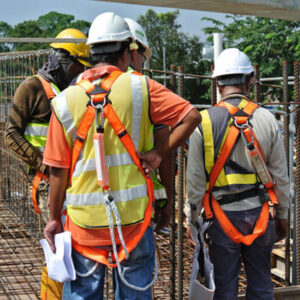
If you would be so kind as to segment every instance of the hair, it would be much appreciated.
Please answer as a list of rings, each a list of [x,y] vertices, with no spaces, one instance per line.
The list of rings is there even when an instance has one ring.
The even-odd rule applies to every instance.
[[[114,65],[116,65],[123,54],[125,50],[129,50],[130,41],[124,41],[120,43],[120,47],[118,51],[110,52],[103,51],[103,46],[104,44],[96,44],[90,47],[91,58],[92,62],[94,65],[101,62],[102,63],[108,63]],[[118,42],[112,42],[108,43],[104,43],[106,48],[115,48],[115,47]]]
[[[218,85],[223,86],[235,86],[244,84],[252,78],[254,74],[254,72],[250,73],[252,74],[236,74],[221,76],[217,78],[217,81]]]

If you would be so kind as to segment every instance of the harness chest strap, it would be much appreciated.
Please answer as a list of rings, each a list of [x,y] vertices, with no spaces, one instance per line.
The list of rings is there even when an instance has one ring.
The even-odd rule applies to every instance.
[[[262,205],[262,209],[253,231],[252,234],[247,235],[243,235],[231,222],[222,209],[217,200],[213,197],[212,192],[213,187],[224,165],[227,160],[240,133],[240,130],[236,126],[232,125],[229,131],[223,146],[216,162],[213,167],[209,177],[209,186],[203,199],[203,203],[205,214],[207,219],[211,219],[213,216],[212,208],[219,223],[226,234],[236,243],[243,243],[250,246],[254,240],[265,232],[269,219],[269,206],[267,202]],[[234,116],[238,124],[244,124],[252,113],[253,113],[258,106],[254,102],[249,102],[242,111],[249,116]],[[239,110],[238,108],[230,105],[222,101],[218,105],[228,108],[230,114],[233,115]],[[211,199],[211,206],[210,203],[210,197]],[[254,138],[257,144],[255,136]]]
[[[109,102],[104,107],[104,113],[111,126],[128,152],[133,161],[142,173],[146,181],[149,200],[145,212],[144,220],[139,231],[133,239],[127,241],[127,248],[129,252],[135,248],[144,234],[150,223],[152,215],[151,214],[153,207],[152,205],[154,201],[153,186],[152,179],[147,177],[144,172],[141,165],[131,138],[126,129],[120,120]],[[83,117],[76,134],[80,138],[76,138],[72,154],[72,163],[70,177],[71,178],[78,158],[89,129],[95,117],[96,108],[89,105]],[[85,256],[93,260],[112,267],[116,267],[118,264],[112,264],[107,260],[108,251],[96,248],[97,247],[84,246],[72,241],[72,245],[75,250]],[[114,80],[123,73],[117,71],[110,73],[111,76],[106,78],[101,84],[102,88],[109,90]],[[86,80],[77,83],[86,90],[87,94],[88,94],[96,87],[90,82]],[[127,257],[124,248],[120,247],[118,254],[118,258],[120,262]],[[105,96],[102,95],[102,101]],[[81,124],[83,123],[88,123],[85,125]]]

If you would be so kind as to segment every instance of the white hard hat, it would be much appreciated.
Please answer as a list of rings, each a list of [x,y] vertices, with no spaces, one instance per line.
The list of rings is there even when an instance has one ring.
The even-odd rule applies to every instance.
[[[239,49],[235,48],[229,48],[220,53],[215,63],[215,66],[212,77],[215,78],[222,76],[237,74],[245,75],[249,75],[254,72],[254,69],[247,55],[240,51]]]
[[[119,16],[112,12],[107,12],[99,15],[94,19],[89,30],[88,38],[86,45],[92,45],[102,43],[125,41],[130,38],[133,38],[128,25],[123,18]]]
[[[124,20],[126,21],[129,26],[131,32],[134,39],[138,42],[142,44],[142,45],[145,49],[145,53],[144,54],[147,60],[149,60],[150,59],[152,55],[152,51],[150,50],[145,32],[141,25],[129,18],[125,18]]]

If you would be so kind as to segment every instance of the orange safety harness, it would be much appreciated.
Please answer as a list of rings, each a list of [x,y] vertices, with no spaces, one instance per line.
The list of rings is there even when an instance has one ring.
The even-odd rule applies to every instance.
[[[40,183],[42,180],[49,181],[49,176],[37,170],[34,177],[32,187],[32,200],[34,209],[37,214],[41,214],[41,211],[39,205],[38,206],[37,195],[38,187]],[[41,83],[44,90],[49,101],[55,97],[56,96],[52,89],[50,82],[49,82],[42,77],[41,76],[37,76]]]
[[[253,230],[252,234],[244,235],[233,225],[222,209],[220,205],[212,194],[212,190],[216,181],[228,158],[239,135],[241,134],[249,145],[252,144],[262,157],[262,154],[252,128],[248,122],[249,118],[258,107],[258,105],[250,101],[247,104],[242,110],[222,100],[216,105],[218,106],[226,108],[234,120],[232,123],[225,141],[218,157],[213,167],[209,176],[209,185],[203,199],[203,205],[206,219],[212,219],[214,215],[229,238],[234,242],[239,244],[242,243],[246,245],[251,245],[254,240],[265,232],[269,221],[269,206],[268,202],[263,203],[260,215]],[[278,201],[273,188],[273,182],[270,180],[269,182],[263,183],[268,193],[271,203],[278,204]]]
[[[143,171],[140,161],[136,153],[135,147],[130,136],[122,123],[116,114],[108,98],[110,89],[113,83],[122,73],[121,71],[113,71],[100,83],[102,84],[96,86],[85,78],[76,84],[80,86],[85,90],[88,96],[92,99],[94,103],[103,103],[103,111],[105,116],[116,134],[120,139],[133,161],[137,166],[143,175],[145,179],[147,187],[149,200],[145,212],[144,220],[137,234],[126,243],[128,254],[136,247],[149,225],[151,221],[154,200],[153,185],[152,178],[148,178]],[[69,183],[71,186],[71,180],[76,164],[90,127],[95,118],[97,108],[89,104],[82,118],[79,126],[76,132],[76,136],[72,151],[72,158]],[[109,250],[100,249],[95,247],[79,245],[76,241],[72,240],[72,247],[83,256],[111,267],[116,267],[117,263],[111,264],[108,259]],[[124,250],[123,246],[120,246],[118,252],[118,258],[119,262],[126,258],[126,250]],[[109,187],[103,187],[103,191],[109,189]]]

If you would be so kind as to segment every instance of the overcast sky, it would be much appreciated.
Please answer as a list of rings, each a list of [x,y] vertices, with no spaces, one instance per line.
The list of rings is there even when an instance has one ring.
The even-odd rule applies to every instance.
[[[74,16],[76,20],[81,19],[91,22],[97,15],[107,11],[112,11],[123,17],[128,17],[136,20],[140,14],[144,14],[150,7],[158,13],[172,11],[172,8],[162,8],[145,6],[128,4],[113,3],[109,2],[85,0],[1,0],[2,3],[0,11],[0,21],[3,21],[11,25],[15,25],[26,20],[37,20],[39,16],[46,14],[51,11],[55,11],[66,14],[70,14]],[[200,20],[203,17],[212,17],[219,20],[224,21],[225,14],[199,11],[185,10],[180,10],[180,15],[178,22],[182,27],[182,31],[191,34],[197,34],[204,41],[201,29],[209,24],[209,23]]]

